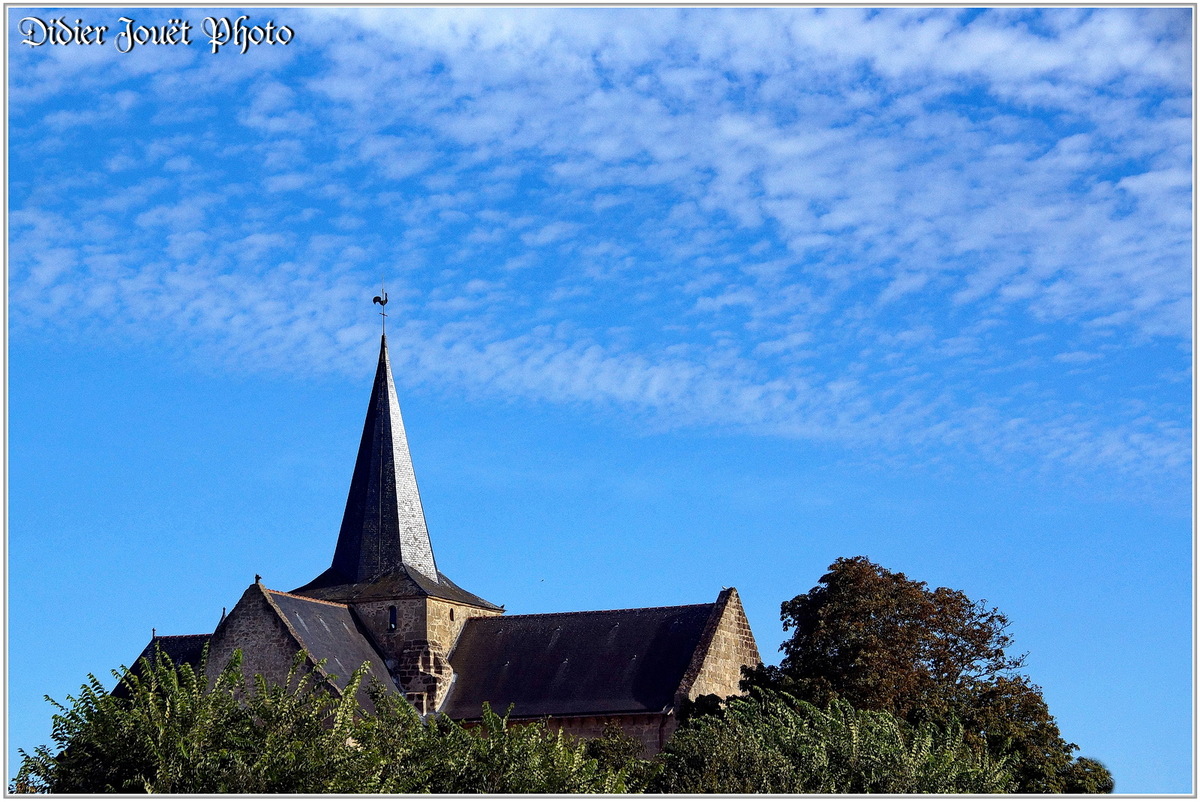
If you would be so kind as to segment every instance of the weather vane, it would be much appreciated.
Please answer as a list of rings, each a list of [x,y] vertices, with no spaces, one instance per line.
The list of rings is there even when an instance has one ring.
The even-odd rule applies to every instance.
[[[383,281],[381,279],[381,295],[378,295],[373,298],[373,303],[381,305],[381,311],[380,313],[382,320],[383,331],[386,335],[386,305],[388,302],[388,298]]]

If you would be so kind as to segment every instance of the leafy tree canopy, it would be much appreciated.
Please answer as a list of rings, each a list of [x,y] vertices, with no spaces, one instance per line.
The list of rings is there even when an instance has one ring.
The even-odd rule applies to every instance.
[[[663,769],[651,784],[651,790],[666,793],[770,793],[774,794],[857,793],[1005,793],[1014,787],[1006,756],[998,758],[966,745],[962,726],[952,719],[945,727],[928,721],[913,726],[887,712],[857,710],[843,700],[834,700],[823,709],[779,691],[753,689],[748,697],[730,697],[714,711],[693,715],[672,735],[661,757]]]
[[[633,789],[626,783],[626,768],[640,769],[634,757],[620,758],[629,745],[618,741],[593,748],[605,756],[606,765],[588,754],[588,744],[539,724],[515,725],[485,706],[480,725],[469,728],[440,716],[424,721],[400,695],[376,687],[369,690],[375,711],[363,711],[356,698],[364,670],[355,673],[344,692],[335,695],[313,670],[301,671],[301,654],[284,684],[270,683],[260,675],[246,683],[237,654],[210,685],[206,677],[206,657],[199,667],[173,665],[161,652],[151,661],[142,660],[137,671],[113,672],[121,692],[109,694],[94,676],[67,705],[56,704],[52,733],[54,747],[42,746],[24,757],[10,790],[14,792],[87,793],[470,793],[618,793]]]
[[[1025,655],[1010,656],[1009,619],[999,611],[949,588],[929,589],[926,584],[887,570],[863,557],[839,558],[813,589],[782,604],[781,615],[785,630],[793,633],[781,646],[784,656],[779,667],[761,667],[748,673],[744,686],[782,689],[821,706],[837,698],[862,709],[887,712],[912,723],[960,721],[968,743],[996,755],[1012,751],[1018,792],[1097,792],[1112,788],[1111,776],[1098,761],[1072,758],[1076,745],[1064,741],[1038,687],[1020,673]]]

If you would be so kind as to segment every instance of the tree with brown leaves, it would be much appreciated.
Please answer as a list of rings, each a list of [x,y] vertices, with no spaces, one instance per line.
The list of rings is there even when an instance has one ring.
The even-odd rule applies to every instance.
[[[927,584],[890,571],[862,556],[838,559],[815,587],[781,606],[784,629],[793,633],[782,646],[785,655],[780,665],[750,671],[744,684],[785,690],[820,706],[839,698],[860,709],[888,712],[915,724],[956,719],[966,728],[966,740],[994,754],[1013,753],[1019,792],[1111,792],[1113,781],[1103,765],[1091,759],[1072,759],[1076,745],[1064,741],[1038,687],[1020,673],[1025,655],[1010,656],[1009,618],[983,601],[973,601],[960,591],[945,588],[929,589]]]

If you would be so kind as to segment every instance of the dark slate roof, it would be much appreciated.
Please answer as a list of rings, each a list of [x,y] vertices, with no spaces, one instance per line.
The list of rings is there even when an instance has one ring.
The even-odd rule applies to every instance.
[[[213,633],[202,634],[167,636],[155,636],[143,650],[138,657],[138,661],[144,657],[153,661],[156,649],[161,650],[177,666],[186,663],[195,666],[199,664],[204,648],[211,638]]]
[[[364,662],[369,664],[369,671],[361,687],[364,692],[374,678],[389,690],[398,691],[382,659],[360,628],[347,606],[295,596],[277,591],[269,591],[272,600],[299,636],[313,661],[324,661],[323,668],[327,673],[337,676],[334,685],[343,690],[351,676]],[[365,704],[365,693],[360,693]]]
[[[331,567],[309,583],[290,592],[311,598],[344,603],[351,603],[372,600],[427,596],[489,609],[497,610],[501,608],[459,587],[445,575],[439,572],[439,583],[434,583],[418,572],[401,567],[385,575],[361,582],[352,582],[347,577]]]
[[[453,718],[478,719],[484,701],[501,714],[512,703],[514,718],[663,711],[670,706],[715,607],[714,603],[688,606],[477,618],[467,621],[450,660],[457,678],[441,711]]]
[[[332,565],[312,581],[291,592],[306,597],[343,603],[427,596],[493,610],[502,609],[454,584],[436,567],[391,370],[385,335],[381,340],[377,370]]]
[[[386,339],[382,336],[377,369],[332,566],[355,582],[361,582],[404,566],[414,573],[424,574],[436,585],[438,574],[420,498],[398,400],[391,372]]]
[[[167,636],[154,636],[129,667],[131,673],[139,677],[143,676],[141,661],[142,657],[153,662],[156,650],[161,650],[177,666],[184,664],[198,666],[205,646],[211,638],[212,633],[202,634]],[[128,690],[123,682],[119,682],[113,689],[112,694],[119,697],[128,697]]]

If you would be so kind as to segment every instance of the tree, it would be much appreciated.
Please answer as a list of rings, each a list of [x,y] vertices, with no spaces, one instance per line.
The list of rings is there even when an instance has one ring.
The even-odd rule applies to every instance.
[[[215,742],[226,737],[237,740],[242,731],[240,712],[227,690],[235,683],[234,671],[223,672],[217,679],[213,694],[208,692],[202,666],[199,672],[187,665],[178,671],[160,652],[152,662],[144,660],[138,672],[113,672],[123,693],[108,694],[98,679],[90,674],[78,697],[68,697],[69,707],[48,699],[58,711],[52,719],[52,738],[56,747],[39,746],[32,755],[20,750],[23,759],[13,786],[19,792],[88,793],[174,792],[182,788],[190,790],[202,777],[221,775],[225,756]]]
[[[361,666],[339,693],[298,654],[285,683],[273,683],[258,674],[248,683],[242,675],[239,652],[210,685],[206,675],[207,655],[198,666],[175,665],[161,652],[130,670],[115,671],[119,692],[109,694],[94,676],[67,705],[56,704],[52,733],[54,747],[42,746],[24,758],[10,789],[15,792],[84,793],[287,793],[291,794],[368,793],[619,793],[644,786],[645,762],[619,752],[629,747],[614,736],[597,749],[606,756],[605,765],[588,754],[588,743],[548,728],[544,722],[517,726],[485,706],[480,725],[469,727],[441,716],[423,720],[401,695],[374,685],[368,692],[375,710],[368,712],[357,701],[366,668]],[[627,771],[640,777],[632,787],[627,781]]]
[[[626,733],[616,721],[610,721],[605,726],[600,737],[586,740],[585,755],[596,760],[599,767],[620,773],[624,780],[627,792],[634,793],[644,791],[650,784],[661,769],[661,761],[641,759],[644,749],[642,742]]]
[[[886,712],[856,710],[843,700],[835,700],[823,709],[778,691],[754,689],[748,697],[732,697],[722,703],[720,711],[692,716],[676,730],[661,756],[663,767],[650,790],[667,793],[764,793],[781,794],[824,793],[1002,793],[1012,789],[1007,758],[995,758],[965,744],[962,726],[952,720],[944,727],[927,721],[915,727]]]
[[[1114,789],[1114,782],[1111,774],[1102,763],[1092,758],[1080,757],[1072,763],[1064,779],[1063,793],[1100,794],[1111,794]]]
[[[748,672],[744,685],[783,689],[821,706],[839,698],[858,708],[888,712],[911,723],[961,721],[967,743],[996,755],[1012,751],[1018,791],[1061,793],[1113,785],[1103,765],[1091,760],[1081,766],[1072,759],[1076,745],[1064,741],[1038,687],[1020,673],[1025,655],[1010,656],[1009,619],[1002,613],[955,590],[929,587],[871,562],[865,556],[837,560],[815,588],[784,603],[780,609],[785,631],[793,632],[781,647],[785,655],[778,668],[764,667]]]
[[[1009,657],[1006,653],[1012,641],[1006,632],[1009,622],[1003,614],[946,587],[930,591],[923,582],[910,581],[902,573],[892,573],[862,557],[837,560],[815,588],[781,605],[784,630],[795,632],[783,645],[785,655],[780,667],[784,675],[794,679],[805,695],[821,698],[835,695],[858,707],[887,711],[904,718],[914,711],[939,716],[955,708],[963,694],[977,683],[986,684],[1021,667],[1024,657]]]
[[[364,716],[355,732],[355,741],[373,766],[356,777],[353,793],[411,794],[416,793],[462,794],[467,793],[512,794],[622,793],[628,789],[623,770],[606,767],[587,755],[587,743],[547,727],[545,722],[513,724],[484,704],[479,725],[467,726],[440,715],[423,722],[401,695],[372,688],[372,698],[376,709],[374,715]]]
[[[151,659],[142,659],[136,669],[113,671],[118,691],[111,694],[91,675],[77,697],[68,697],[69,706],[49,700],[59,711],[53,718],[52,739],[56,747],[41,746],[31,755],[21,750],[23,760],[12,786],[15,791],[61,793],[326,793],[339,789],[339,766],[359,756],[347,743],[357,707],[353,692],[362,679],[361,671],[351,678],[348,694],[337,698],[313,670],[302,671],[299,656],[283,686],[269,683],[259,675],[249,690],[242,674],[238,652],[210,685],[206,675],[207,653],[197,667],[175,664],[160,651]]]

